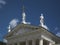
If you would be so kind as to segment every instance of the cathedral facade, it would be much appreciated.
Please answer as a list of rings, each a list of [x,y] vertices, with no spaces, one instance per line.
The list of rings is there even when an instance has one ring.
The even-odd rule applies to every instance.
[[[34,26],[30,24],[30,23],[25,21],[25,13],[23,12],[22,16],[23,14],[22,23],[18,25],[13,29],[11,31],[9,26],[9,32],[5,37],[5,38],[7,41],[7,45],[59,45],[60,41],[60,38],[55,35],[48,30],[47,26],[44,25],[44,18],[42,13],[40,17],[41,18],[40,23],[41,23],[40,26]]]

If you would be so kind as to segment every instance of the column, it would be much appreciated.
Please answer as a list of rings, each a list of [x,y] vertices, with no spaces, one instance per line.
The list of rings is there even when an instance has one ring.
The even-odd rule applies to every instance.
[[[29,45],[29,41],[27,39],[26,41],[26,45]]]
[[[52,45],[51,41],[49,44],[50,45]]]
[[[32,45],[35,45],[35,42],[37,41],[33,40],[32,41]]]
[[[10,45],[8,43],[5,45]]]
[[[40,39],[39,44],[39,45],[43,45],[43,39]]]
[[[15,43],[11,44],[14,45],[14,44]]]
[[[17,43],[17,45],[20,45],[20,43]]]

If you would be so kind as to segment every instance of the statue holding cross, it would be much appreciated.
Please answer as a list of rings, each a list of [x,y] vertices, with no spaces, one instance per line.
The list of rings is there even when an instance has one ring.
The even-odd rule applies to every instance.
[[[22,23],[25,24],[30,24],[30,22],[26,22],[26,15],[24,11],[24,7],[23,5],[23,9],[22,18]]]

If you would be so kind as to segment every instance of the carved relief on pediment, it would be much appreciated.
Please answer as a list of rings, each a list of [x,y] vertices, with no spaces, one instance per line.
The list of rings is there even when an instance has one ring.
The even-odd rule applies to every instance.
[[[26,28],[22,28],[20,29],[13,33],[15,34],[12,35],[21,35],[32,31],[34,30]]]

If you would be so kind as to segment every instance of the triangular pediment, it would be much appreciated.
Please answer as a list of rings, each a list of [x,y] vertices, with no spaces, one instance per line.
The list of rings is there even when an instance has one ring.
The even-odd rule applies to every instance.
[[[10,33],[8,33],[7,37],[9,37],[19,35],[23,35],[23,34],[31,32],[38,29],[40,27],[34,26],[33,26],[26,24],[21,24],[17,25]]]
[[[6,39],[14,37],[20,37],[25,35],[26,37],[26,34],[29,35],[37,34],[46,35],[49,37],[50,36],[57,39],[57,37],[48,31],[44,28],[39,26],[35,26],[24,24],[20,24],[18,25],[9,33],[7,34],[9,35],[5,36]],[[32,33],[31,34],[31,32],[32,32]]]

